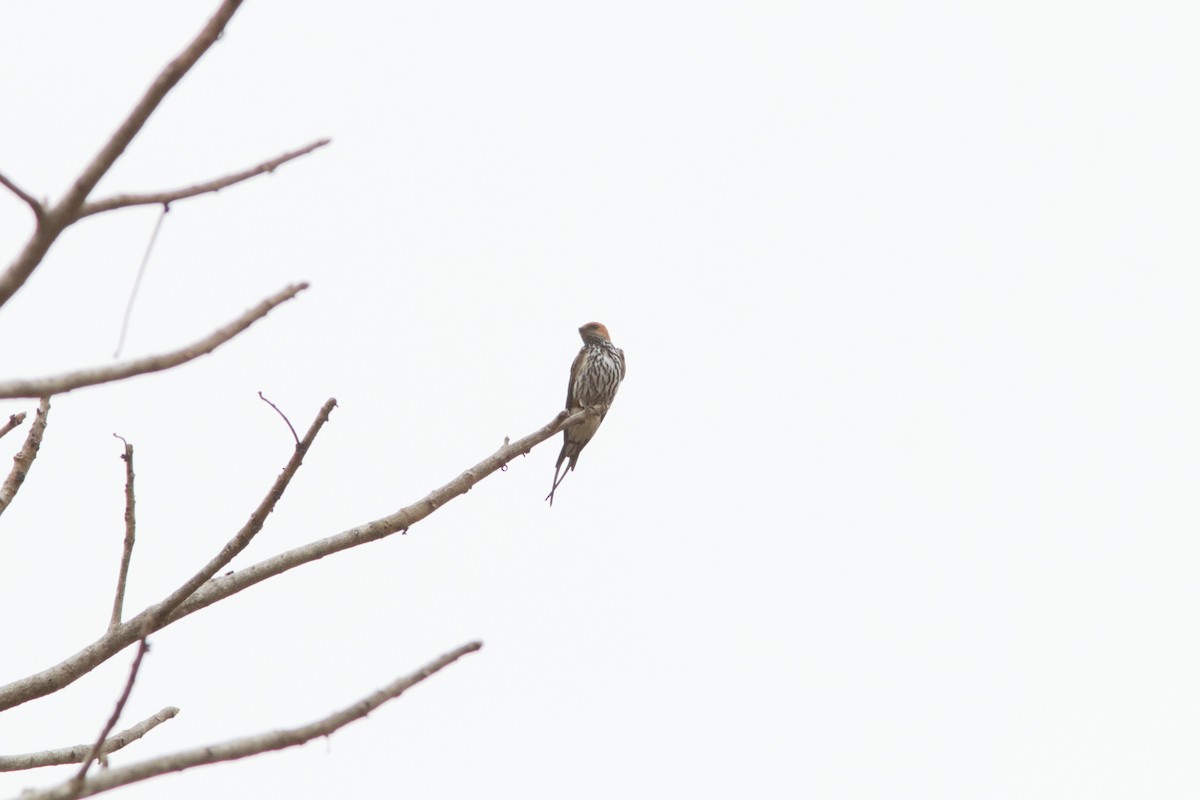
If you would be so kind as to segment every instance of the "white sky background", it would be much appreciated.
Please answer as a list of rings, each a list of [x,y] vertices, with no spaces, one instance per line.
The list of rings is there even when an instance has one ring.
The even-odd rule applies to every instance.
[[[1190,4],[1028,3],[364,3],[347,5],[251,0],[101,184],[99,194],[169,188],[228,173],[328,134],[334,145],[249,184],[172,207],[140,293],[125,353],[140,356],[190,343],[295,279],[314,287],[211,356],[172,372],[59,396],[31,478],[0,522],[1,683],[54,664],[104,632],[124,534],[119,432],[136,445],[139,530],[126,608],[133,614],[179,585],[242,524],[290,454],[291,434],[255,393],[262,389],[303,430],[329,395],[340,404],[274,516],[234,568],[395,511],[558,411],[582,322],[602,320],[626,352],[630,371],[613,411],[548,510],[556,438],[411,530],[272,579],[155,635],[123,724],[176,704],[183,712],[112,763],[315,720],[475,637],[486,646],[327,742],[124,789],[125,798],[243,796],[523,797],[1170,798],[1200,794],[1200,667],[1197,521],[1200,157],[1199,52]],[[0,169],[37,195],[59,196],[149,83],[217,6],[206,2],[6,3],[0,15]],[[73,228],[0,316],[0,378],[39,375],[110,361],[129,288],[158,211],[143,208],[95,218]],[[67,745],[93,738],[113,706],[132,650],[63,691],[0,715],[0,753]],[[29,235],[28,210],[0,197],[0,250],[5,264]],[[66,771],[0,775],[0,796],[58,781]],[[18,449],[26,427],[0,441],[3,463]],[[2,402],[2,417],[37,404]]]

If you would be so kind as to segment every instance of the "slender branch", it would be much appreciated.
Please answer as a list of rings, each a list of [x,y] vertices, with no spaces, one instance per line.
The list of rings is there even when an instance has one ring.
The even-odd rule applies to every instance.
[[[164,774],[181,771],[198,766],[235,760],[268,752],[298,746],[317,738],[327,736],[368,714],[462,657],[481,648],[481,642],[472,642],[442,656],[410,675],[400,678],[350,706],[309,724],[231,740],[178,752],[102,772],[77,785],[70,781],[40,792],[28,791],[22,794],[21,800],[72,800],[97,794]]]
[[[122,321],[117,346],[113,355],[114,359],[119,358],[123,349],[130,322],[135,301],[151,255],[170,207],[164,204],[158,217],[145,250],[129,295]]]
[[[0,184],[7,188],[16,196],[30,207],[37,219],[41,219],[45,213],[45,209],[42,203],[30,194],[24,190],[2,173],[0,173]]]
[[[148,618],[141,624],[157,630],[175,609],[186,600],[245,548],[260,530],[302,463],[316,436],[327,421],[337,401],[331,397],[322,407],[305,436],[296,446],[291,458],[266,495],[242,529],[226,543],[219,553],[191,578],[162,601],[134,619]]]
[[[45,395],[41,400],[35,417],[22,448],[14,458],[14,464],[4,483],[0,487],[0,515],[5,511],[22,485],[34,460],[38,453],[48,419],[51,399]]]
[[[159,629],[274,576],[340,551],[404,531],[452,499],[467,492],[477,483],[567,427],[578,424],[596,413],[592,408],[569,414],[565,409],[537,431],[502,447],[493,454],[420,500],[387,516],[284,552],[241,570],[208,580],[162,622]],[[55,692],[86,674],[141,637],[145,620],[164,605],[166,600],[119,625],[83,649],[50,668],[0,687],[0,711]]]
[[[129,566],[135,541],[135,505],[134,482],[133,447],[128,441],[114,433],[113,435],[124,443],[124,450],[121,456],[126,468],[125,501],[125,535],[116,591],[110,622],[110,629],[120,624]]]
[[[109,735],[115,727],[130,696],[144,657],[149,648],[146,638],[142,638],[133,662],[125,685],[112,713],[88,754],[84,759],[79,770],[70,783],[81,787],[93,760],[99,755],[102,748]]]
[[[284,420],[292,434],[297,445],[300,445],[300,440],[292,424],[286,415],[271,401],[265,397],[263,393],[259,390],[258,396],[275,410],[280,417]]]
[[[240,5],[242,0],[225,0],[203,28],[181,53],[164,67],[141,98],[58,203],[38,218],[37,228],[20,254],[0,276],[0,306],[4,305],[26,282],[61,233],[76,220],[89,194],[125,150],[166,96],[217,40]]]
[[[302,148],[284,153],[247,169],[212,180],[181,188],[151,193],[133,194],[121,194],[95,201],[85,203],[78,213],[79,218],[122,208],[145,205],[164,205],[205,194],[218,192],[223,189],[273,171],[283,164],[308,154],[331,143],[331,139],[325,138],[311,143]]]
[[[92,751],[94,743],[90,742],[69,747],[9,756],[0,756],[0,772],[19,771],[48,766],[81,763]],[[180,712],[177,707],[166,707],[154,715],[125,730],[111,736],[105,740],[99,751],[99,756],[105,756],[121,749],[137,740],[162,723],[173,718]]]
[[[0,427],[0,438],[3,438],[7,434],[17,427],[22,424],[26,416],[26,412],[20,412],[16,414],[10,415],[8,422],[1,426]]]
[[[121,380],[138,375],[169,369],[207,354],[244,331],[275,308],[309,287],[306,282],[291,285],[264,300],[237,319],[193,344],[172,352],[127,361],[113,365],[91,368],[56,376],[0,382],[0,399],[44,396],[63,393],[83,387]]]

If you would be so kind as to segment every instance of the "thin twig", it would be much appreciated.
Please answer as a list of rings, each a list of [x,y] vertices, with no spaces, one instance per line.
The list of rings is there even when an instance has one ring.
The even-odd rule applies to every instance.
[[[211,579],[198,588],[161,623],[159,629],[274,576],[341,551],[404,531],[450,500],[467,492],[477,483],[568,427],[582,422],[596,412],[585,409],[571,414],[562,410],[547,424],[536,431],[503,447],[450,482],[418,501],[387,516],[284,552],[243,569]],[[140,637],[145,620],[159,611],[164,602],[148,608],[56,665],[0,687],[0,712],[57,691],[94,669]]]
[[[0,487],[0,515],[5,511],[22,485],[34,460],[37,456],[46,426],[50,407],[50,397],[44,396],[41,400],[35,417],[22,448],[14,458],[14,464],[5,481]]]
[[[4,305],[26,282],[61,233],[77,220],[87,197],[132,141],[167,95],[217,40],[243,0],[225,0],[192,41],[162,69],[145,93],[79,176],[57,205],[46,210],[33,234],[20,254],[0,276],[0,306]]]
[[[483,646],[480,642],[471,642],[435,660],[412,674],[402,677],[351,705],[326,717],[306,725],[235,739],[178,752],[102,772],[77,785],[72,780],[40,792],[28,791],[21,796],[21,800],[69,800],[89,796],[165,774],[204,765],[235,760],[263,753],[298,746],[317,738],[328,736],[349,724],[366,716],[378,708],[467,654],[477,651]]]
[[[125,490],[125,535],[118,579],[110,623],[110,629],[120,624],[129,566],[135,541],[135,504],[134,481],[133,446],[122,437],[114,433],[113,435],[124,443],[124,450],[121,457],[125,464],[126,479]]]
[[[41,767],[80,763],[91,754],[95,743],[89,742],[71,747],[7,756],[0,755],[0,772],[22,771]],[[178,707],[166,707],[150,717],[129,728],[108,737],[104,742],[99,752],[100,757],[106,756],[131,744],[162,723],[175,717],[179,712]]]
[[[264,396],[264,394],[260,390],[257,395],[265,402],[273,408],[286,423],[294,438],[296,445],[300,446],[300,440],[292,424],[288,418],[274,403]]]
[[[30,207],[36,218],[40,220],[45,213],[45,209],[42,203],[2,173],[0,173],[0,184],[7,188],[16,196]]]
[[[169,369],[207,354],[244,331],[279,305],[291,299],[309,286],[306,282],[291,285],[261,302],[234,321],[189,346],[167,353],[45,378],[16,380],[0,383],[0,399],[44,396],[63,393],[80,388],[124,379],[138,375]]]
[[[142,638],[138,648],[123,690],[116,704],[112,713],[90,751],[83,761],[79,770],[71,781],[73,785],[81,786],[93,760],[99,755],[104,743],[116,725],[131,693],[144,657],[149,648],[147,638]]]
[[[263,174],[271,173],[281,165],[310,153],[331,143],[331,139],[323,138],[297,150],[290,151],[241,171],[187,187],[151,193],[133,194],[122,194],[86,203],[79,211],[79,218],[122,208],[145,205],[163,205],[209,193],[213,193]]]
[[[133,284],[127,303],[116,349],[113,358],[119,357],[125,341],[135,300],[152,252],[166,215],[169,211],[169,206],[164,204],[157,220],[146,248]]]
[[[26,416],[26,412],[18,412],[20,413],[10,415],[8,422],[1,426],[0,427],[0,438],[3,438],[7,434],[17,427],[22,424]]]

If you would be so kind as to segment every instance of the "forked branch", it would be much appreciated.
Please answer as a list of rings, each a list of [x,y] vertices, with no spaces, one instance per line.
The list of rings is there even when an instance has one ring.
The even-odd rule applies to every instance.
[[[327,736],[370,713],[460,658],[481,648],[481,642],[472,642],[442,656],[414,673],[398,679],[352,705],[310,724],[227,741],[174,753],[101,772],[79,783],[70,781],[40,792],[35,791],[23,793],[20,800],[69,800],[89,796],[172,772],[178,772],[198,766],[234,760],[300,745],[317,738]]]
[[[303,439],[296,444],[292,457],[242,529],[203,567],[187,581],[162,601],[136,618],[148,630],[160,628],[179,605],[190,597],[247,546],[262,527],[302,463],[304,458],[336,404],[336,400],[331,398],[323,406]]]
[[[533,447],[550,438],[565,428],[579,423],[598,412],[593,409],[584,409],[571,414],[565,410],[537,431],[502,447],[493,454],[419,500],[389,515],[282,553],[246,568],[210,581],[185,602],[167,621],[176,620],[226,598],[255,584],[299,566],[347,549],[384,538],[395,533],[404,532],[453,499],[466,493],[478,482],[507,466],[510,461],[531,451]],[[0,687],[0,710],[4,707],[5,687]]]
[[[37,227],[21,253],[0,276],[0,306],[4,305],[23,285],[40,263],[59,235],[77,219],[89,194],[129,145],[167,95],[220,36],[243,0],[225,0],[203,28],[181,53],[164,67],[137,103],[58,203],[39,216]],[[13,190],[10,180],[6,185]]]
[[[53,667],[0,687],[0,711],[57,691],[86,674],[142,636],[146,620],[168,608],[175,609],[154,626],[156,630],[276,575],[335,553],[403,531],[425,518],[446,503],[470,490],[474,485],[567,427],[580,423],[596,412],[590,408],[570,414],[564,410],[535,432],[502,447],[493,454],[418,501],[389,515],[282,553],[241,570],[207,580],[176,607],[170,604],[183,593],[182,588],[167,599],[112,629],[93,643]],[[236,536],[227,547],[240,539]]]
[[[243,0],[225,0],[193,40],[183,51],[164,67],[124,120],[80,175],[54,210],[54,214],[74,218],[90,193],[132,141],[168,94],[218,39]]]

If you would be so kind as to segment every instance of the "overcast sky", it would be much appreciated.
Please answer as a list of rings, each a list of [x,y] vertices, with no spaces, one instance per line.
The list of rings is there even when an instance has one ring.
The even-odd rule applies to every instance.
[[[134,309],[125,355],[147,355],[194,341],[296,279],[313,287],[213,355],[167,373],[57,397],[39,460],[0,524],[0,684],[52,665],[98,637],[106,627],[124,531],[120,434],[136,446],[138,533],[126,603],[131,614],[160,599],[211,557],[243,522],[291,454],[291,435],[258,390],[305,427],[328,396],[340,403],[275,515],[233,569],[397,510],[560,410],[581,323],[601,320],[626,354],[629,374],[605,423],[547,508],[558,439],[540,446],[409,532],[293,570],[157,633],[122,722],[177,704],[181,715],[113,758],[112,764],[315,720],[474,638],[486,646],[326,742],[132,786],[122,797],[475,797],[1160,798],[1200,796],[1200,670],[1198,561],[1200,258],[1200,53],[1191,3],[421,2],[343,4],[250,0],[97,189],[97,195],[180,186],[230,172],[328,135],[332,146],[245,185],[171,207]],[[161,68],[196,33],[217,2],[7,3],[0,12],[0,170],[37,195],[58,198]],[[0,316],[0,380],[111,362],[127,297],[158,211],[142,208],[89,219],[70,231]],[[65,690],[0,715],[0,753],[90,741],[110,712],[133,654],[129,650]],[[0,196],[0,264],[15,256],[31,229],[27,208]],[[0,797],[59,781],[69,772],[0,774]],[[3,464],[20,445],[24,429],[0,441]],[[35,409],[35,401],[4,401],[0,416]]]

